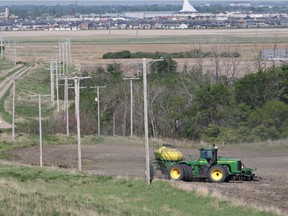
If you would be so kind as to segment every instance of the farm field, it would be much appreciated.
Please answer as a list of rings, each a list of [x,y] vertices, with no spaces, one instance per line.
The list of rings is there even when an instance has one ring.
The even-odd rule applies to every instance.
[[[176,52],[183,52],[195,49],[201,49],[205,51],[218,50],[225,50],[236,51],[241,54],[241,65],[243,73],[250,72],[255,69],[255,60],[261,49],[274,49],[287,48],[287,29],[221,29],[207,30],[203,29],[199,30],[196,29],[192,30],[110,30],[112,31],[104,30],[78,31],[44,31],[10,32],[2,32],[6,40],[17,42],[17,61],[30,62],[36,63],[47,62],[54,56],[58,55],[58,43],[60,39],[67,38],[71,38],[72,54],[73,62],[78,68],[82,65],[100,65],[117,62],[128,63],[124,60],[102,59],[102,55],[108,52],[113,52],[127,50],[134,52],[165,52],[169,53]],[[186,64],[192,67],[196,60],[190,59],[175,59],[178,63],[180,70]],[[207,70],[211,69],[210,64],[211,60],[207,59],[205,68]],[[12,48],[7,50],[7,55],[12,55]],[[261,62],[270,66],[272,62]],[[133,63],[136,60],[128,60]]]
[[[236,50],[241,53],[239,68],[239,76],[255,70],[259,62],[264,68],[272,65],[271,61],[256,62],[256,57],[261,49],[288,48],[287,38],[288,29],[229,29],[203,30],[123,30],[79,31],[38,31],[16,32],[3,32],[4,38],[11,41],[17,41],[17,61],[21,62],[38,64],[36,68],[43,68],[34,74],[25,76],[26,90],[22,85],[22,92],[29,92],[33,87],[34,91],[47,93],[48,89],[36,85],[31,87],[31,79],[40,79],[46,71],[42,64],[48,63],[49,59],[58,55],[58,40],[65,38],[71,38],[73,63],[80,72],[83,66],[102,66],[113,62],[125,64],[137,63],[137,59],[102,59],[103,53],[127,50],[134,52],[183,52],[200,48],[207,51],[214,49],[229,49]],[[256,182],[234,182],[222,184],[215,184],[204,182],[172,182],[173,186],[185,191],[193,191],[202,196],[212,196],[242,206],[248,206],[261,211],[269,211],[276,215],[288,215],[288,181],[287,177],[288,169],[288,140],[256,144],[219,145],[219,155],[228,157],[241,159],[247,166],[257,168],[256,174],[262,177],[262,181]],[[145,158],[144,151],[144,142],[140,137],[133,140],[120,137],[110,138],[105,137],[89,144],[82,144],[82,161],[84,172],[90,175],[104,176],[114,176],[124,179],[128,177],[139,179],[144,177]],[[77,170],[77,146],[70,139],[63,143],[55,141],[53,146],[47,140],[44,144],[44,166],[55,167],[72,170]],[[21,143],[21,148],[14,148],[9,142],[3,141],[0,146],[0,158],[13,164],[39,166],[39,148],[37,139],[27,145]],[[185,155],[194,155],[194,159],[198,158],[198,146],[187,144],[178,146]],[[176,59],[180,72],[185,64],[190,68],[197,62],[193,59]],[[211,59],[205,59],[204,66],[206,71],[213,67]],[[6,57],[12,57],[12,47],[7,47]],[[162,183],[163,177],[158,172],[156,184]],[[30,110],[37,116],[37,107],[31,105]],[[13,149],[3,154],[4,145],[10,145],[8,149]],[[221,210],[222,205],[214,203],[216,211]],[[16,143],[21,141],[23,134],[18,134]],[[49,107],[46,111],[46,117],[53,112]],[[0,134],[1,141],[8,138]],[[3,180],[2,188],[9,183]],[[153,143],[150,154],[153,159]],[[172,214],[176,213],[170,209],[166,210]],[[87,215],[93,215],[87,208]],[[28,107],[20,104],[19,108]],[[126,209],[122,207],[123,215]],[[91,199],[87,194],[86,200]],[[65,179],[60,181],[63,185]],[[27,100],[23,95],[22,100]],[[15,183],[15,188],[20,187]],[[31,181],[29,187],[33,187]],[[9,107],[7,102],[5,108]],[[7,70],[8,75],[11,70]],[[121,197],[117,197],[118,202]],[[69,209],[73,207],[65,206]]]
[[[257,168],[256,174],[262,177],[261,181],[244,182],[238,181],[220,184],[215,184],[204,182],[193,182],[189,183],[183,182],[174,182],[175,186],[187,191],[194,190],[205,195],[211,195],[241,205],[253,207],[259,210],[267,210],[279,215],[287,215],[288,211],[288,196],[288,182],[287,178],[288,166],[288,145],[287,141],[275,143],[255,144],[255,146],[246,144],[241,145],[219,146],[219,155],[234,158],[239,158],[244,162],[246,166]],[[145,164],[144,145],[121,142],[118,142],[116,137],[115,142],[91,144],[82,146],[83,170],[93,175],[116,176],[125,176],[143,178]],[[77,145],[61,145],[57,146],[44,146],[44,164],[47,166],[54,166],[72,169],[77,169]],[[35,165],[39,164],[39,149],[37,146],[28,148],[18,149],[9,152],[9,158],[28,165]],[[198,150],[195,148],[182,148],[181,149],[184,155],[193,155],[194,160],[198,157]],[[157,178],[164,179],[161,175],[156,173]],[[151,156],[153,159],[153,147],[151,147]]]

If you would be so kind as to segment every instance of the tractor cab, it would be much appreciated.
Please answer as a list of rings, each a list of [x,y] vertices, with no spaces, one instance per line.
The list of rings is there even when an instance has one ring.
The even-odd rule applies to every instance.
[[[200,158],[202,158],[209,159],[209,161],[212,157],[212,149],[210,148],[202,148],[198,151],[200,151]]]
[[[200,151],[200,158],[202,158],[206,159],[209,164],[212,165],[216,164],[217,162],[217,154],[218,150],[217,146],[213,145],[213,147],[211,148],[201,148]]]

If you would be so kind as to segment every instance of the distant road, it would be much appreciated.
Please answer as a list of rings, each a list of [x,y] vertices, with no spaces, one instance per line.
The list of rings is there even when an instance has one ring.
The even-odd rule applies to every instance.
[[[261,28],[257,29],[249,28],[243,28],[241,29],[185,29],[181,30],[171,29],[152,29],[150,30],[146,29],[134,30],[136,29],[120,30],[111,30],[109,36],[112,37],[116,36],[121,37],[136,37],[134,36],[142,37],[149,36],[147,37],[156,36],[195,36],[201,36],[205,35],[216,36],[222,35],[227,36],[227,35],[241,37],[273,38],[276,36],[280,37],[283,36],[287,36],[288,30],[287,28]],[[68,31],[62,30],[64,31],[5,31],[1,33],[6,37],[4,38],[11,38],[21,40],[22,38],[25,42],[28,38],[30,40],[34,38],[39,39],[38,37],[40,37],[58,40],[62,37],[68,37],[72,39],[78,38],[82,38],[91,37],[95,40],[95,36],[101,36],[106,38],[110,32],[107,30],[86,30]]]

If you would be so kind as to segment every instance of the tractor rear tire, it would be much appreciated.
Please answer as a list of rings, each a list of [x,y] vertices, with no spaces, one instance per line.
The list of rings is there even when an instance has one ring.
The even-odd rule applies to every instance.
[[[208,176],[210,181],[214,183],[221,183],[225,181],[228,175],[227,170],[226,168],[220,165],[215,165],[211,167],[208,172]]]
[[[175,164],[171,166],[168,171],[168,178],[171,180],[178,181],[182,181],[180,180],[184,181],[185,180],[187,175],[186,174],[186,170],[182,164]]]
[[[186,177],[185,181],[190,182],[192,181],[193,177],[192,170],[191,166],[187,165],[188,164],[183,164],[183,166],[186,172]]]

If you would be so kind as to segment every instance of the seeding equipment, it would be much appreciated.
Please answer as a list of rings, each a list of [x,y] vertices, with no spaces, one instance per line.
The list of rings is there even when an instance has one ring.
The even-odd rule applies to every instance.
[[[208,180],[215,183],[228,182],[231,180],[243,180],[247,181],[256,180],[260,180],[260,177],[255,176],[254,171],[256,170],[252,168],[245,167],[241,160],[239,159],[226,158],[218,155],[218,148],[214,144],[212,148],[203,148],[199,149],[200,153],[200,157],[196,160],[191,159],[191,155],[189,160],[184,159],[182,152],[174,147],[165,143],[164,145],[156,149],[154,153],[156,159],[151,161],[150,174],[152,179],[155,171],[160,170],[163,175],[168,179],[179,181],[191,181],[199,179],[206,181]]]

